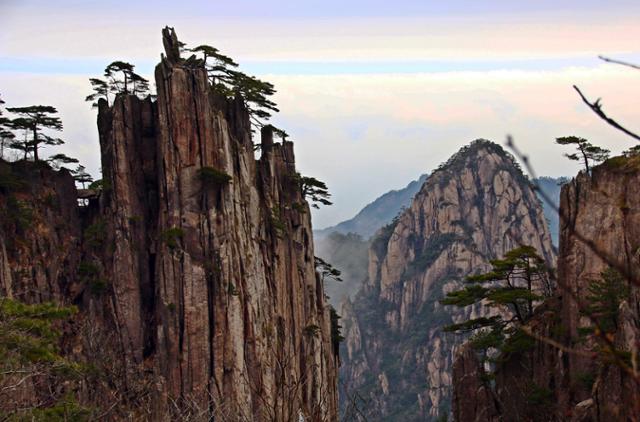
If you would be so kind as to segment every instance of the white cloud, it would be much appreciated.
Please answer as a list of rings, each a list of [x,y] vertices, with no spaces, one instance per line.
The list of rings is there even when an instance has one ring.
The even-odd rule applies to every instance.
[[[274,121],[287,130],[295,141],[300,171],[327,181],[334,195],[335,205],[313,213],[318,228],[350,217],[365,204],[387,190],[401,187],[424,172],[430,171],[465,143],[480,137],[502,142],[508,132],[529,153],[540,175],[572,175],[578,168],[561,156],[565,150],[553,144],[554,137],[573,134],[591,138],[593,142],[619,151],[629,146],[629,140],[604,124],[581,103],[570,85],[579,84],[591,98],[604,97],[605,110],[628,125],[634,124],[640,104],[640,88],[636,72],[611,65],[597,65],[595,54],[636,53],[640,30],[636,16],[571,14],[512,16],[318,19],[279,20],[231,19],[197,15],[189,18],[151,9],[149,15],[127,14],[126,10],[94,11],[58,10],[54,4],[30,9],[15,0],[6,13],[0,13],[0,57],[30,57],[40,59],[82,59],[156,61],[161,51],[160,28],[168,23],[175,26],[181,38],[191,43],[210,42],[239,61],[383,61],[388,67],[406,60],[493,61],[521,59],[536,59],[560,62],[582,57],[594,58],[595,67],[534,71],[501,70],[456,72],[452,69],[428,74],[288,75],[258,75],[277,84],[276,99],[282,112]],[[63,152],[81,159],[95,175],[100,164],[94,111],[83,100],[89,90],[87,79],[93,75],[0,74],[0,91],[9,105],[50,104],[59,107],[65,126]]]
[[[296,143],[298,166],[302,172],[316,176],[326,181],[334,195],[336,205],[315,212],[315,225],[321,227],[351,217],[366,203],[390,189],[401,187],[420,174],[432,170],[463,145],[477,138],[486,138],[502,143],[507,134],[512,134],[520,147],[530,155],[538,175],[573,175],[579,168],[561,155],[568,150],[554,144],[555,137],[573,134],[589,138],[595,143],[619,152],[633,145],[628,138],[606,125],[583,105],[571,86],[578,83],[592,98],[603,97],[606,111],[621,121],[632,125],[637,120],[633,113],[640,107],[640,85],[634,72],[620,67],[604,65],[593,69],[574,68],[551,72],[500,71],[405,75],[267,76],[279,89],[276,99],[282,111],[275,121],[286,128]]]
[[[586,137],[619,153],[631,145],[629,139],[603,123],[583,105],[571,87],[576,82],[591,98],[604,97],[605,111],[631,127],[637,119],[633,111],[640,109],[640,85],[634,72],[614,65],[603,65],[594,69],[576,68],[550,72],[501,71],[487,72],[451,72],[434,74],[301,76],[261,75],[277,85],[276,99],[282,111],[275,119],[276,124],[286,128],[295,142],[298,166],[302,172],[326,181],[334,195],[335,205],[314,212],[314,226],[322,227],[352,216],[364,205],[390,189],[401,187],[421,174],[432,170],[463,145],[481,136],[502,143],[507,133],[514,135],[521,148],[529,154],[538,173],[544,175],[572,175],[579,168],[561,155],[567,150],[553,144],[554,137],[572,134]],[[65,127],[63,137],[68,143],[59,150],[80,159],[95,176],[100,166],[95,113],[83,99],[89,89],[86,76],[6,74],[2,75],[2,95],[9,105],[50,104],[59,108]]]

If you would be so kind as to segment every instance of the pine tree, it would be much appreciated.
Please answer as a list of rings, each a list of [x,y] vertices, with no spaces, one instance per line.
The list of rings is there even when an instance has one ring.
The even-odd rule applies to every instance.
[[[86,172],[86,168],[82,165],[78,165],[78,167],[74,170],[72,172],[74,179],[76,182],[81,184],[83,188],[84,190],[85,188],[86,183],[90,183],[93,182],[93,178],[90,174]]]
[[[104,75],[105,79],[89,78],[93,91],[94,92],[86,97],[85,101],[92,102],[92,107],[96,107],[99,99],[104,99],[109,103],[109,95],[130,94],[142,97],[149,95],[149,81],[135,72],[135,66],[129,63],[122,61],[114,61],[105,68]]]
[[[332,279],[335,281],[341,282],[342,280],[341,275],[341,271],[333,267],[332,265],[321,258],[314,255],[314,262],[317,273],[320,275],[322,281],[324,282],[326,278]]]
[[[616,332],[619,327],[618,314],[620,303],[629,297],[630,288],[628,283],[620,273],[612,268],[602,271],[600,279],[592,280],[588,285],[586,297],[587,305],[582,312],[598,323],[600,329],[608,333]]]
[[[462,289],[450,292],[440,302],[444,305],[464,307],[482,303],[491,308],[498,308],[498,315],[473,318],[444,327],[445,331],[464,333],[476,333],[471,342],[472,346],[483,352],[486,359],[488,351],[504,352],[508,346],[512,347],[520,342],[527,343],[526,336],[518,329],[533,317],[535,305],[546,296],[550,296],[553,291],[551,276],[543,260],[532,246],[521,246],[506,253],[504,258],[490,261],[493,268],[487,273],[466,277],[467,286]]]
[[[307,198],[312,202],[311,206],[317,209],[320,208],[318,204],[327,205],[332,205],[332,202],[328,200],[331,196],[325,183],[313,177],[301,176],[299,178],[303,196]]]
[[[227,98],[238,96],[243,99],[255,124],[262,127],[265,121],[271,117],[271,112],[278,112],[277,104],[268,98],[276,92],[273,85],[237,70],[238,64],[229,57],[221,53],[217,48],[207,45],[201,45],[189,50],[200,55],[206,68],[214,90]]]
[[[581,161],[585,167],[587,173],[590,173],[590,162],[598,163],[604,161],[608,158],[610,151],[597,146],[593,145],[586,139],[574,136],[569,136],[567,137],[560,137],[556,139],[556,143],[560,145],[574,145],[578,151],[578,153],[566,154],[564,155],[571,160],[577,161]]]
[[[77,164],[80,160],[73,158],[61,153],[48,157],[47,161],[52,167],[53,169],[58,170],[64,166],[62,165],[71,164]]]
[[[109,96],[108,98],[109,90],[109,85],[107,82],[97,78],[89,78],[92,88],[94,92],[90,95],[85,98],[85,101],[92,101],[92,107],[97,107],[97,101],[102,98],[109,102]]]
[[[5,147],[11,144],[14,140],[15,136],[11,130],[11,120],[3,116],[2,110],[0,107],[0,159],[4,159],[4,151]],[[6,103],[0,98],[0,106]]]
[[[11,124],[14,129],[23,130],[25,135],[22,141],[16,139],[11,143],[11,148],[17,149],[23,151],[26,159],[28,152],[33,152],[34,160],[39,161],[38,150],[42,145],[60,145],[65,142],[59,138],[52,137],[43,133],[42,130],[47,129],[57,131],[61,131],[63,127],[61,119],[56,114],[58,113],[57,109],[51,106],[37,105],[32,106],[7,108],[6,110],[21,116],[12,120]]]
[[[89,410],[79,406],[71,394],[65,394],[73,377],[84,372],[82,366],[61,356],[59,346],[61,334],[58,323],[69,318],[78,310],[74,307],[66,307],[51,303],[27,304],[8,298],[0,298],[0,420],[89,420]],[[20,406],[13,405],[12,400],[21,393],[21,386],[26,381],[30,381],[49,396],[44,401],[39,398],[28,405],[24,403]]]

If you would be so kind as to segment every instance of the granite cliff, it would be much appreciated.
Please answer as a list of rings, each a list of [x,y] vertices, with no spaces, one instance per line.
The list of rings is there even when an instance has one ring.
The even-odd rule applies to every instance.
[[[511,356],[495,369],[495,385],[489,386],[484,369],[478,366],[475,354],[465,348],[457,358],[454,367],[454,418],[458,421],[508,421],[512,420],[535,421],[636,421],[640,412],[640,384],[637,370],[640,333],[639,255],[640,241],[640,156],[614,157],[592,170],[591,174],[582,172],[561,190],[561,230],[558,263],[558,296],[542,304],[527,328],[538,338],[531,349]],[[594,283],[605,279],[604,272],[612,269],[620,275],[617,280],[626,287],[611,306],[608,317],[613,323],[606,327],[602,324],[601,315],[590,311]],[[489,392],[481,397],[476,395],[477,391]]]
[[[274,143],[271,127],[262,128],[260,158],[256,159],[249,114],[242,98],[228,99],[213,91],[204,66],[196,60],[181,58],[176,34],[168,27],[163,32],[166,53],[155,71],[157,100],[120,94],[112,104],[99,101],[98,120],[103,177],[101,191],[79,207],[73,179],[65,170],[59,172],[31,163],[2,164],[4,172],[19,174],[25,186],[1,186],[0,202],[29,209],[30,222],[22,224],[18,218],[5,218],[0,235],[0,287],[2,295],[33,303],[50,300],[77,305],[79,312],[64,328],[64,354],[94,368],[73,385],[79,400],[107,419],[164,420],[285,420],[336,420],[337,399],[336,384],[337,359],[329,308],[323,293],[322,280],[316,275],[309,206],[302,194],[291,142]],[[25,401],[37,394],[37,385],[24,384]]]
[[[368,251],[371,235],[392,221],[402,210],[410,205],[414,196],[421,188],[429,175],[425,174],[402,189],[389,191],[366,206],[351,219],[321,230],[314,230],[315,254],[330,263],[341,272],[342,283],[325,283],[326,292],[332,305],[337,309],[347,297],[352,298],[366,277],[368,262]],[[552,239],[553,245],[557,248],[559,232],[559,218],[557,210],[559,206],[561,185],[567,182],[566,178],[539,177],[531,181],[537,186],[536,193],[541,200],[544,213]],[[552,200],[552,204],[546,204],[544,196]]]
[[[534,246],[549,264],[555,263],[555,255],[540,203],[529,182],[510,156],[499,146],[486,140],[479,140],[464,148],[429,176],[409,207],[390,224],[381,229],[373,240],[369,253],[368,279],[354,299],[346,302],[342,309],[345,340],[342,353],[343,365],[341,369],[341,405],[346,413],[363,407],[373,420],[434,420],[449,414],[451,391],[452,362],[456,348],[464,341],[462,337],[442,332],[442,326],[457,321],[469,315],[443,308],[438,301],[449,291],[459,286],[465,276],[488,269],[490,259],[496,259],[512,248],[524,244]]]

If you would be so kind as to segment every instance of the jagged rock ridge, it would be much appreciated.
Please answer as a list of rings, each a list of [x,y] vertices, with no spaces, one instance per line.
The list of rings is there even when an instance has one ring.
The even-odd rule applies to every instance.
[[[341,391],[343,400],[349,401],[351,392],[356,391],[370,401],[367,408],[376,408],[377,414],[371,417],[400,421],[434,419],[448,413],[451,390],[451,367],[455,349],[461,342],[461,337],[441,332],[442,325],[460,320],[465,314],[445,309],[438,302],[446,293],[457,287],[467,274],[488,270],[489,260],[501,257],[507,251],[521,244],[532,245],[551,264],[555,259],[551,240],[539,202],[530,184],[510,156],[497,145],[485,140],[479,140],[464,148],[430,176],[407,210],[377,234],[369,251],[369,273],[367,282],[352,302],[347,302],[342,310],[345,335],[341,376],[346,391]]]
[[[62,209],[55,212],[62,217],[49,219],[50,211],[33,210],[39,223],[27,237],[37,239],[37,245],[26,244],[19,255],[9,244],[14,233],[3,229],[0,285],[4,294],[34,301],[53,299],[79,305],[80,313],[67,330],[68,355],[96,366],[104,378],[84,381],[83,402],[108,410],[111,419],[175,420],[184,417],[206,420],[297,420],[301,415],[313,420],[335,420],[337,403],[335,345],[331,337],[331,318],[315,268],[309,207],[300,190],[292,142],[274,143],[270,127],[262,130],[261,157],[255,160],[249,115],[242,99],[229,100],[215,93],[209,82],[206,69],[197,61],[181,59],[174,30],[163,30],[166,55],[156,69],[157,101],[120,94],[112,105],[100,100],[98,119],[104,185],[101,196],[78,210],[73,179],[64,173],[43,184],[42,191],[25,194],[25,200],[39,204],[42,195],[51,194]],[[18,275],[40,272],[36,284]],[[27,295],[24,285],[29,284],[39,294]],[[48,183],[56,183],[55,190],[47,190]],[[42,262],[35,258],[46,252]]]

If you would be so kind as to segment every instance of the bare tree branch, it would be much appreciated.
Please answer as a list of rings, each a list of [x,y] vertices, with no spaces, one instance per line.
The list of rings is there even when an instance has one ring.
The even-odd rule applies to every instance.
[[[564,284],[559,278],[558,283],[559,288],[564,293],[568,294],[578,307],[581,313],[585,315],[596,328],[599,333],[596,337],[602,341],[607,351],[610,352],[617,366],[632,377],[636,382],[640,382],[640,376],[635,368],[636,362],[632,362],[632,366],[627,365],[622,358],[618,355],[618,351],[612,339],[607,336],[605,331],[595,316],[587,310],[578,294]],[[581,242],[608,265],[617,271],[631,284],[640,285],[640,280],[636,279],[624,264],[606,251],[596,245],[594,241],[587,238],[573,227],[571,227],[571,233]],[[572,349],[564,346],[552,339],[543,336],[537,335],[530,330],[524,329],[527,334],[536,339],[566,352],[582,355],[584,353],[576,349]],[[531,177],[536,179],[535,172],[527,156],[521,153],[514,143],[513,139],[509,134],[506,144],[524,164]],[[561,222],[564,224],[568,223],[569,219],[567,215],[563,213],[563,210],[558,208],[548,195],[541,189],[537,183],[534,183],[536,189],[544,200],[554,211],[558,212]]]
[[[600,55],[599,54],[598,58],[606,62],[617,64],[633,68],[639,70],[640,70],[640,66],[632,63],[621,61],[622,60],[613,59]]]
[[[640,280],[636,278],[627,266],[612,254],[600,247],[592,240],[586,238],[583,234],[571,227],[572,234],[581,242],[587,246],[590,250],[604,261],[608,265],[616,270],[632,284],[640,287]],[[506,144],[523,163],[525,167],[532,179],[536,179],[537,177],[535,172],[529,161],[528,156],[522,153],[515,144],[512,137],[508,134]],[[556,206],[553,200],[540,188],[538,184],[534,182],[536,190],[553,211],[558,213],[561,223],[569,225],[570,220],[569,216],[563,210]]]
[[[640,141],[640,136],[623,127],[617,122],[611,118],[606,115],[602,110],[602,106],[599,99],[592,103],[585,97],[579,88],[575,85],[572,86],[578,93],[585,104],[589,106],[594,113],[610,125],[637,140]]]

